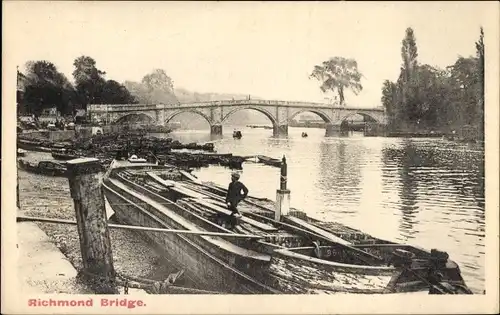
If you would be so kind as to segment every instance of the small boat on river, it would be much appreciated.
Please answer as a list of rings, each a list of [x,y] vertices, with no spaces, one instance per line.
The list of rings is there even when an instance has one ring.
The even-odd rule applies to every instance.
[[[257,155],[257,158],[259,162],[264,164],[267,165],[277,167],[281,167],[282,163],[283,162],[279,159],[277,159],[269,157],[262,155]]]
[[[67,172],[67,168],[65,164],[60,162],[50,161],[41,161],[36,164],[19,158],[18,163],[19,168],[29,172],[43,175],[58,176],[66,176]]]
[[[233,138],[240,139],[242,138],[242,134],[241,131],[239,131],[235,130],[234,132],[233,130]]]
[[[274,218],[274,211],[265,200],[249,197],[240,204],[241,215],[236,226],[224,202],[225,189],[201,182],[194,176],[169,165],[162,166],[146,163],[131,164],[126,161],[113,161],[103,180],[103,191],[118,220],[126,224],[151,227],[187,230],[200,234],[165,234],[150,232],[142,232],[163,250],[168,260],[186,269],[185,276],[209,289],[222,290],[228,293],[297,293],[301,294],[346,292],[353,293],[389,293],[437,290],[444,293],[469,293],[457,264],[450,260],[446,252],[428,251],[407,245],[397,244],[377,239],[360,232],[361,236],[351,239],[327,230],[302,213],[286,215],[280,220]],[[227,236],[208,236],[206,232],[217,232]]]

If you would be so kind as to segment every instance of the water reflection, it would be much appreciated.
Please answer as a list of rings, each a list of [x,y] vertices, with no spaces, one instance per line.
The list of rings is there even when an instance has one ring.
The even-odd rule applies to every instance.
[[[346,203],[354,205],[359,204],[360,196],[360,189],[359,185],[362,179],[360,168],[361,168],[360,157],[361,151],[351,144],[349,145],[342,139],[337,139],[333,140],[329,139],[319,143],[320,151],[319,165],[316,180],[317,184],[315,185],[326,197],[328,203],[336,205],[332,207],[336,212],[349,213],[354,213],[352,207],[345,207]]]
[[[359,136],[332,138],[325,138],[323,129],[290,128],[288,139],[279,139],[272,137],[272,130],[242,128],[243,138],[239,140],[232,139],[232,134],[227,133],[215,143],[218,152],[230,152],[240,155],[262,154],[277,158],[285,154],[289,163],[289,187],[292,192],[291,199],[292,207],[298,208],[315,217],[338,221],[385,239],[410,243],[426,248],[437,248],[447,251],[459,264],[469,286],[476,292],[482,292],[484,284],[484,233],[485,226],[484,193],[484,155],[482,148],[434,139],[367,138]],[[245,163],[242,177],[254,195],[274,199],[279,183],[279,169],[259,164]],[[225,186],[229,179],[229,170],[221,167],[210,167],[193,172],[203,180],[211,180]],[[209,129],[194,133],[180,132],[169,135],[183,142],[206,141],[210,139]],[[301,131],[306,131],[310,137],[302,138]]]
[[[417,199],[418,183],[413,172],[414,167],[417,165],[425,165],[427,160],[418,155],[416,150],[411,141],[404,141],[401,152],[403,152],[398,164],[401,184],[401,188],[398,192],[401,202],[400,209],[402,213],[400,228],[401,233],[404,237],[403,241],[408,241],[406,240],[416,237],[413,235],[419,232],[414,229],[415,217],[419,210],[419,206],[417,204]]]

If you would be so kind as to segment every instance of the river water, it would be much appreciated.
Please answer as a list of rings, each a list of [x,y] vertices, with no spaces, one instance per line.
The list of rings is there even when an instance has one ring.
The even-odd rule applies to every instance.
[[[415,139],[367,137],[355,132],[348,137],[324,137],[324,129],[290,128],[288,138],[280,139],[272,137],[272,130],[242,128],[243,138],[239,140],[232,138],[232,126],[224,126],[225,132],[222,138],[216,140],[205,130],[177,131],[167,136],[185,142],[197,142],[214,141],[217,152],[241,155],[255,155],[259,154],[280,158],[285,154],[288,164],[288,187],[291,191],[291,206],[306,212],[312,217],[332,221],[337,221],[383,239],[412,244],[429,249],[436,248],[446,251],[460,266],[463,276],[472,290],[481,294],[484,289],[485,204],[484,195],[484,152],[481,146],[464,144],[438,139]],[[249,188],[251,195],[273,199],[279,186],[279,168],[248,162],[244,162],[240,180]],[[229,183],[231,170],[223,167],[212,166],[192,172],[202,180],[214,182],[224,186]],[[300,136],[304,130],[308,133],[307,139]]]

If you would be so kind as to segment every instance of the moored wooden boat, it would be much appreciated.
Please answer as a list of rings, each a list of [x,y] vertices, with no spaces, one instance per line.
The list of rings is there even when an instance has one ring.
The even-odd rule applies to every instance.
[[[243,216],[236,227],[229,229],[232,219],[220,198],[191,176],[189,181],[183,181],[183,173],[174,168],[147,164],[135,165],[113,163],[103,183],[105,194],[119,221],[134,225],[227,233],[232,234],[250,234],[260,236],[261,240],[227,239],[204,236],[180,235],[158,235],[154,233],[145,233],[148,237],[164,249],[169,258],[188,269],[187,276],[214,289],[235,293],[331,293],[340,292],[363,293],[387,293],[428,290],[430,285],[427,279],[429,271],[439,272],[442,278],[466,288],[457,265],[445,258],[438,267],[427,253],[404,245],[375,244],[367,250],[326,231],[321,232],[308,227],[306,221],[302,224],[297,223],[300,219],[284,222],[273,220],[265,207],[242,207]]]
[[[17,150],[17,156],[19,157],[23,157],[25,156],[27,151],[19,148]]]
[[[58,176],[67,176],[67,170],[66,166],[62,163],[57,162],[53,161],[41,161],[36,164],[26,161],[22,159],[18,159],[18,167],[29,172],[43,175]]]
[[[53,150],[51,154],[54,159],[59,160],[70,160],[80,158],[81,156],[77,154],[71,153],[62,152],[56,151]]]

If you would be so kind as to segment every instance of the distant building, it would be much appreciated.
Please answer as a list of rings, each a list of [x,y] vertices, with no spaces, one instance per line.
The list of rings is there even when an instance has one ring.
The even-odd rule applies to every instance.
[[[47,108],[43,109],[41,115],[44,116],[60,116],[60,113],[58,112],[56,107],[54,106],[55,107]]]

